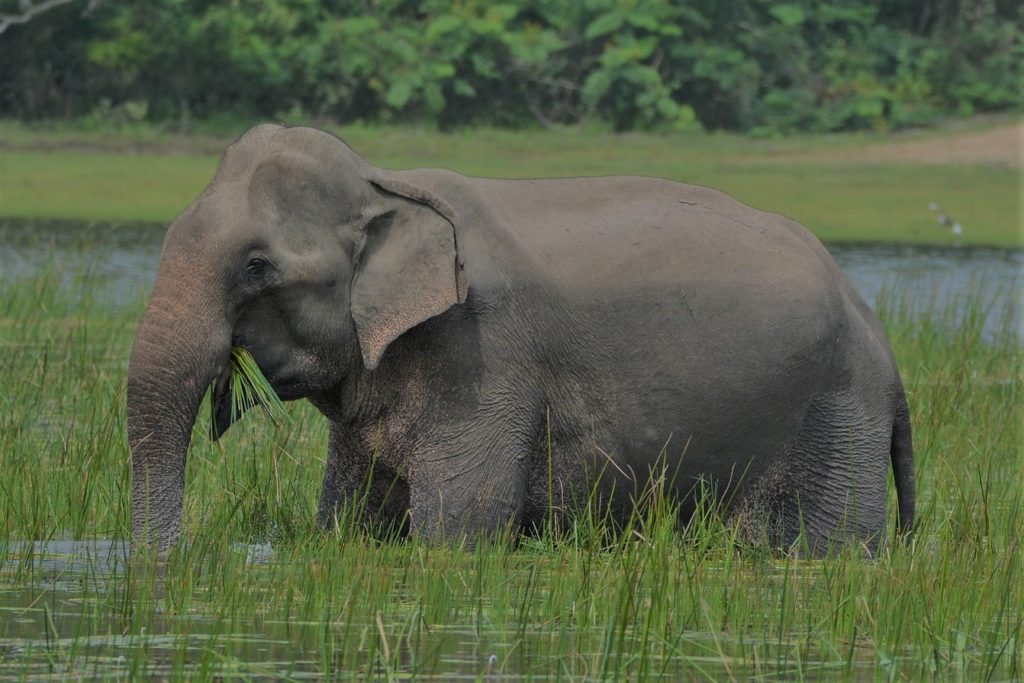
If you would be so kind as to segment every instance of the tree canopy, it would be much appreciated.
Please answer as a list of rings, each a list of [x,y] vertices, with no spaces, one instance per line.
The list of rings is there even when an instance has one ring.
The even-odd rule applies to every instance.
[[[729,129],[764,133],[894,128],[925,124],[940,116],[1024,108],[1024,6],[1017,0],[729,0],[518,0],[106,0],[66,2],[0,33],[0,116],[21,118],[94,117],[109,120],[183,121],[224,116],[311,117],[343,122],[427,122],[444,128],[472,124],[518,127],[598,120],[618,129]],[[0,0],[0,14],[16,15],[24,0]]]

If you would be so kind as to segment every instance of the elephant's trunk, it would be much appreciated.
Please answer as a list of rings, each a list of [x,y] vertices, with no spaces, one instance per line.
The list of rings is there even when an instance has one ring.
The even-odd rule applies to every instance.
[[[230,330],[223,317],[209,314],[209,303],[198,302],[199,292],[164,291],[165,273],[161,272],[158,283],[137,334],[131,354],[127,390],[127,426],[132,468],[131,475],[133,545],[146,544],[164,551],[176,541],[180,530],[187,451],[198,409],[208,385],[227,361],[230,348]]]

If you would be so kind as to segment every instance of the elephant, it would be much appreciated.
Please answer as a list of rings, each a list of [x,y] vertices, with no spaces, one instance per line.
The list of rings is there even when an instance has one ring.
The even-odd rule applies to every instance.
[[[372,165],[336,136],[318,129],[264,124],[247,131],[227,149],[210,184],[167,228],[155,285],[132,346],[127,383],[127,427],[130,450],[133,542],[166,550],[179,540],[187,453],[201,400],[212,386],[215,405],[214,439],[231,427],[229,354],[238,345],[248,350],[281,400],[307,399],[329,422],[328,450],[316,521],[331,530],[344,506],[360,499],[363,524],[444,544],[501,532],[528,533],[553,520],[572,521],[587,501],[599,500],[612,522],[627,520],[641,504],[644,481],[661,476],[663,493],[675,500],[682,525],[708,497],[741,537],[784,550],[801,545],[817,555],[852,545],[874,554],[886,541],[889,466],[898,504],[897,537],[911,531],[915,501],[910,411],[884,327],[810,231],[780,215],[760,212],[716,190],[640,176],[507,180],[469,177],[443,169],[386,170]]]

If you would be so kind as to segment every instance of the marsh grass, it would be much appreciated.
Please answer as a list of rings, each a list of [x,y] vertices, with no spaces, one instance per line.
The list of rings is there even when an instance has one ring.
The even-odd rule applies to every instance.
[[[983,334],[989,302],[969,299],[966,309],[916,307],[892,294],[879,302],[906,384],[914,421],[919,499],[918,532],[907,545],[891,544],[873,561],[851,548],[819,561],[776,555],[742,543],[707,499],[681,530],[672,503],[657,495],[660,478],[648,490],[649,504],[616,533],[609,533],[601,506],[595,502],[571,523],[545,527],[532,537],[442,548],[417,540],[379,542],[362,532],[355,507],[339,516],[339,529],[321,533],[313,524],[326,444],[326,422],[305,404],[284,404],[288,419],[273,423],[254,411],[219,442],[208,441],[208,416],[200,418],[188,462],[183,541],[160,566],[128,564],[111,543],[129,536],[129,489],[124,418],[124,382],[131,339],[142,308],[116,313],[89,296],[90,271],[75,273],[70,291],[56,268],[25,280],[0,279],[0,677],[322,678],[392,680],[512,679],[521,680],[921,679],[1014,680],[1023,676],[1024,504],[1022,481],[1024,345],[1017,329]],[[97,541],[107,544],[85,556],[73,557]],[[68,552],[61,539],[83,539]]]

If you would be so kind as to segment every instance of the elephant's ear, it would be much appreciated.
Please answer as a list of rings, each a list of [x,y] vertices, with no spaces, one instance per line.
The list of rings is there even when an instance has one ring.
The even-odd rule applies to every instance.
[[[376,177],[369,180],[380,192],[383,202],[380,210],[375,212],[364,227],[364,237],[358,255],[352,291],[351,305],[365,368],[375,369],[388,345],[409,329],[457,304],[466,302],[467,285],[456,239],[454,212],[440,197],[400,180],[387,177]]]

